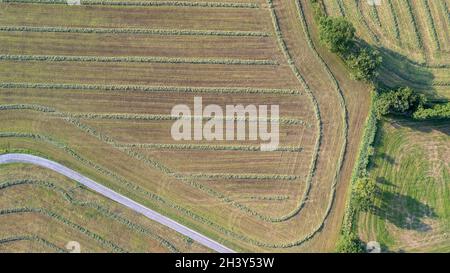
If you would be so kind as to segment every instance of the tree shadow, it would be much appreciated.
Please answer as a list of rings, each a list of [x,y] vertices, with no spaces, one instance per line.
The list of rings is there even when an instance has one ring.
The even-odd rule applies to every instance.
[[[421,65],[405,56],[383,46],[371,46],[375,49],[379,51],[383,59],[382,65],[379,69],[379,75],[377,79],[381,87],[389,89],[397,88],[401,86],[408,86],[427,95],[431,100],[438,101],[446,100],[446,98],[438,95],[433,85],[435,77],[429,70],[428,68]]]
[[[430,133],[434,131],[438,131],[448,136],[450,135],[450,124],[448,120],[428,120],[422,121],[411,119],[413,118],[399,116],[395,116],[385,120],[390,123],[394,128],[399,129],[403,127],[406,127],[419,132],[426,133]]]
[[[378,200],[378,204],[371,209],[371,212],[381,218],[386,220],[399,228],[409,230],[413,230],[421,232],[425,232],[431,230],[431,226],[423,222],[424,218],[434,218],[437,216],[433,208],[410,196],[386,190],[379,189]],[[381,181],[386,185],[392,185],[392,183],[383,178],[378,177],[376,181]]]

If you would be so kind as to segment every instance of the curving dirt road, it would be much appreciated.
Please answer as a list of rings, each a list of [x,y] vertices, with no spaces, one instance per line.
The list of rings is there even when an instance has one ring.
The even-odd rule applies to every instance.
[[[234,251],[207,237],[187,227],[164,216],[128,198],[72,170],[60,164],[50,160],[36,156],[27,154],[15,154],[13,153],[0,155],[0,164],[15,163],[26,163],[36,165],[50,169],[67,177],[78,182],[83,185],[100,194],[129,208],[138,213],[142,214],[148,218],[168,227],[186,236],[203,245],[220,253],[234,253]]]

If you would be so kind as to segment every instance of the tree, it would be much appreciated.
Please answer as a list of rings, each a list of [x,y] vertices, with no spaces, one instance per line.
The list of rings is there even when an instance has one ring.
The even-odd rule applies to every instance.
[[[426,99],[424,95],[415,93],[411,88],[407,87],[402,87],[395,90],[386,91],[379,96],[376,100],[374,104],[375,114],[379,117],[389,114],[406,115],[410,115],[418,109],[424,107],[422,106],[426,103]]]
[[[354,186],[353,191],[353,197],[355,208],[362,211],[367,211],[371,208],[374,201],[377,189],[376,182],[372,179],[367,178],[369,177],[362,177],[357,180]]]
[[[355,32],[356,31],[353,24],[342,18],[321,17],[319,23],[319,31],[320,41],[330,49],[333,53],[337,53],[344,57],[349,52],[354,42]]]
[[[359,238],[355,235],[355,234],[351,233],[350,234],[346,234],[341,236],[338,242],[336,247],[336,251],[340,253],[364,253],[365,249],[363,244]]]
[[[372,81],[372,80],[379,75],[377,71],[382,62],[382,58],[377,50],[371,50],[366,48],[362,48],[357,54],[350,54],[346,60],[347,64],[350,69],[351,76],[355,79],[368,82]]]
[[[415,119],[421,120],[432,119],[449,119],[450,117],[450,102],[448,102],[444,104],[437,104],[430,108],[427,108],[419,107],[417,111],[414,112],[413,117]]]

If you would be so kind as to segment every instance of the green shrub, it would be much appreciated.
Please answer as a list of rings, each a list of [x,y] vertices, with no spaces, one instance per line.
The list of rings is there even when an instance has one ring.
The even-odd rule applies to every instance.
[[[372,179],[367,178],[369,177],[362,177],[357,179],[352,192],[353,196],[352,196],[355,208],[361,211],[368,211],[371,207],[375,198],[377,187],[376,182]]]
[[[349,233],[349,234],[341,236],[337,244],[336,251],[340,253],[364,253],[365,251],[362,241],[355,234],[351,233]]]
[[[402,87],[395,90],[391,90],[383,93],[379,96],[375,102],[374,109],[377,116],[379,118],[382,116],[389,114],[404,115],[409,115],[418,109],[422,108],[426,101],[425,95],[418,94],[408,87]]]
[[[356,54],[350,54],[346,61],[347,64],[350,70],[351,75],[354,79],[362,81],[369,82],[376,78],[378,75],[377,71],[382,62],[382,58],[377,50],[372,50],[367,48],[363,48]]]
[[[331,52],[340,54],[341,56],[345,56],[349,52],[353,45],[355,36],[356,29],[354,27],[350,22],[342,18],[321,17],[319,21],[319,30],[320,40],[324,45],[328,47]]]
[[[414,112],[413,117],[413,118],[418,120],[435,119],[449,119],[450,117],[450,102],[448,102],[444,104],[437,104],[430,108],[427,108],[419,107],[417,111]]]

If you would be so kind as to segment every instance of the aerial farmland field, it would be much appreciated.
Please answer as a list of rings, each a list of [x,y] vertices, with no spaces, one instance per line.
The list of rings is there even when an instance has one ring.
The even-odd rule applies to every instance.
[[[425,102],[417,111],[426,111],[430,107],[447,103],[450,96],[450,21],[448,0],[385,0],[378,6],[362,1],[261,0],[127,1],[0,0],[0,169],[0,252],[71,252],[70,242],[78,243],[82,252],[331,252],[342,250],[341,241],[351,234],[358,237],[359,250],[369,241],[381,242],[384,251],[449,251],[448,224],[449,156],[448,115],[431,121],[418,121],[410,115],[391,113],[381,116],[375,114],[378,100],[386,90],[405,86],[413,89]],[[325,19],[345,17],[356,30],[351,42],[376,50],[383,60],[376,69],[376,76],[369,80],[356,79],[344,57],[324,45],[322,24]],[[401,213],[392,218],[388,203],[378,215],[372,210],[380,201],[397,202],[388,195],[398,192],[379,181],[382,175],[398,186],[406,197],[423,202],[437,195],[440,199],[431,205],[436,215],[426,232],[427,240],[416,239],[424,234],[389,221],[406,221]],[[391,141],[399,140],[407,147],[417,142],[421,169],[400,178],[393,174],[411,168],[407,163],[392,167],[390,161],[403,162],[402,151],[390,151]],[[379,189],[368,211],[356,208],[354,186],[361,177],[377,181]],[[270,115],[253,119],[252,106],[261,116],[266,105]],[[183,138],[174,136],[176,124],[183,124]],[[244,115],[228,111],[230,106],[243,106]],[[427,185],[423,180],[431,171],[434,183]],[[214,123],[214,139],[205,130]],[[425,156],[426,149],[436,149],[436,154]],[[417,188],[425,191],[421,197],[414,194]],[[206,115],[207,109],[215,109],[214,115]]]

